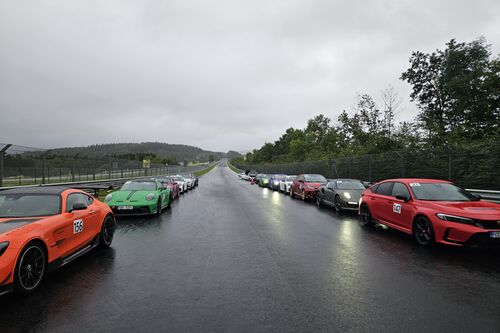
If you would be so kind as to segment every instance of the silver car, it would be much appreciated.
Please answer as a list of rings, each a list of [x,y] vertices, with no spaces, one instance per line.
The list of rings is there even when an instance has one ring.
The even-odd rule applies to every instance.
[[[295,180],[297,176],[295,175],[289,175],[284,178],[285,179],[280,180],[279,185],[279,190],[280,192],[284,192],[286,194],[290,193],[290,187],[293,181],[294,180]]]

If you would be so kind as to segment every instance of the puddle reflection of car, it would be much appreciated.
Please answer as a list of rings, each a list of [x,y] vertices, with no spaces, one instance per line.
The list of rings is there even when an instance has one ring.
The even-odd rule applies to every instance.
[[[361,181],[353,179],[333,179],[326,184],[319,187],[316,197],[316,203],[318,206],[325,205],[333,207],[338,212],[345,210],[357,211],[359,207],[359,201],[361,197],[361,193],[366,189]]]
[[[363,192],[360,205],[360,212],[364,225],[372,225],[376,222],[411,235],[422,245],[430,245],[436,242],[458,246],[466,245],[477,246],[485,245],[500,246],[500,206],[496,203],[485,201],[448,181],[428,179],[394,179],[378,183]]]
[[[32,187],[0,191],[0,295],[10,291],[14,289],[21,293],[29,293],[37,289],[48,271],[67,264],[98,246],[109,247],[112,243],[115,227],[115,221],[110,207],[81,190],[64,187]]]

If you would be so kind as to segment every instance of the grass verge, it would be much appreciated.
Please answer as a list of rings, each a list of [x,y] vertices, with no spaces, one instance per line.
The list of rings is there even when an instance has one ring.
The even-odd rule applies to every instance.
[[[234,172],[239,174],[240,173],[243,171],[239,169],[234,166],[229,162],[228,161],[228,165],[230,169]]]
[[[216,163],[214,164],[209,167],[205,169],[193,172],[195,175],[199,177],[204,175],[205,174],[209,172],[219,164],[220,163]]]

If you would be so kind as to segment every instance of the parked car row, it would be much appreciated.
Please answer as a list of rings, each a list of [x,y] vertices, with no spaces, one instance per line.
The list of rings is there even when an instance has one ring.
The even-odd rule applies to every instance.
[[[17,188],[0,191],[0,295],[15,290],[21,293],[30,293],[36,289],[49,271],[65,265],[96,247],[109,247],[113,240],[116,224],[115,216],[128,215],[161,214],[162,210],[170,206],[171,202],[181,194],[198,186],[198,178],[194,175],[188,174],[127,181],[119,190],[107,194],[103,203],[85,191],[93,189],[98,192],[104,186],[67,186],[29,187]]]
[[[355,179],[329,179],[317,174],[302,174],[295,176],[279,174],[256,174],[255,177],[244,177],[240,175],[240,178],[256,182],[259,186],[282,192],[291,196],[315,202],[317,206],[329,206],[339,213],[343,211],[353,211],[359,213],[361,225],[368,226],[380,224],[412,235],[418,243],[425,246],[439,243],[456,246],[500,246],[500,204],[486,201],[446,180],[406,178],[384,180],[372,185]]]
[[[162,211],[170,206],[171,202],[184,193],[194,188],[198,185],[198,178],[192,174],[183,175],[165,176],[153,178],[127,181],[120,189],[107,195],[104,200],[110,207],[116,216],[125,215],[151,215],[153,214],[160,215]]]

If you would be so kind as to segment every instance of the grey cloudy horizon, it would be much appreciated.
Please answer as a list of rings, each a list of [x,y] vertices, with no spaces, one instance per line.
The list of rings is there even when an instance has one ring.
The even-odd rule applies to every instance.
[[[483,35],[491,45],[494,56],[500,52],[500,1],[321,1],[317,0],[249,1],[164,1],[158,0],[136,1],[127,0],[91,1],[0,1],[0,142],[45,148],[52,148],[106,143],[155,141],[191,145],[214,151],[246,151],[276,140],[289,127],[304,128],[308,119],[321,113],[334,120],[342,110],[352,110],[357,93],[368,93],[380,102],[381,90],[389,84],[395,87],[403,101],[398,120],[412,120],[418,111],[409,98],[410,87],[398,78],[406,68],[412,51],[432,52],[453,38],[467,42]]]

